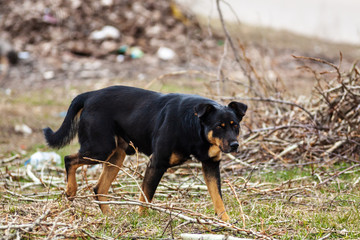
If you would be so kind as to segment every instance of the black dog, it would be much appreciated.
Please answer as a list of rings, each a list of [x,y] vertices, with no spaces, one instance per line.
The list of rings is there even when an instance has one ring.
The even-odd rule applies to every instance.
[[[195,95],[177,94],[164,94],[132,87],[118,86],[112,86],[101,90],[83,93],[77,96],[72,102],[63,123],[58,131],[54,133],[50,128],[44,128],[44,134],[50,147],[60,148],[66,145],[78,134],[79,141],[81,148],[77,154],[65,156],[65,164],[67,176],[67,184],[66,195],[70,200],[76,195],[77,187],[75,175],[76,169],[85,164],[97,164],[103,162],[108,162],[112,164],[105,164],[101,175],[94,191],[99,201],[107,201],[105,195],[123,163],[126,154],[131,154],[135,152],[130,142],[140,151],[152,157],[145,173],[140,200],[144,202],[151,201],[162,176],[168,168],[184,163],[192,155],[201,162],[205,180],[217,214],[223,220],[229,220],[221,196],[219,163],[222,152],[228,153],[237,151],[238,146],[239,124],[248,108],[244,103],[232,102],[225,107],[212,100]],[[103,204],[99,207],[105,215],[111,213],[109,206]],[[140,208],[140,212],[144,209]]]

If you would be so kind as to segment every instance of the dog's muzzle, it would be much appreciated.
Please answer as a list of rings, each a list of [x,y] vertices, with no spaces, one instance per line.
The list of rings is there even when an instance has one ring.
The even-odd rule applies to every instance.
[[[237,152],[239,145],[240,144],[236,141],[234,141],[229,144],[230,148],[230,151],[233,152]]]

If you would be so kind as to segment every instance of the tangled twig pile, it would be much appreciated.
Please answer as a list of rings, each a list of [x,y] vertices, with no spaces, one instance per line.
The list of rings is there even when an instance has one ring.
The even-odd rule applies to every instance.
[[[317,59],[310,58],[310,60],[322,62],[334,68],[336,76],[333,80],[329,81],[322,77],[322,74],[314,74],[317,81],[316,91],[314,95],[319,99],[313,104],[316,121],[328,130],[326,138],[321,141],[322,144],[331,146],[326,151],[327,154],[333,153],[339,156],[351,156],[358,153],[360,148],[360,74],[359,69],[355,63],[349,71],[345,73],[341,73],[338,67],[328,62]]]
[[[334,163],[342,160],[353,162],[359,162],[360,139],[360,73],[356,62],[349,71],[342,73],[340,67],[321,59],[305,57],[294,57],[299,60],[316,62],[330,67],[335,71],[328,71],[319,72],[306,65],[302,67],[313,73],[316,80],[316,84],[311,100],[300,97],[297,101],[291,102],[280,99],[266,98],[236,98],[243,100],[256,101],[252,115],[248,116],[249,120],[245,124],[248,128],[249,132],[245,135],[244,146],[240,159],[250,163],[257,161],[271,163],[278,161],[288,164]],[[254,119],[261,119],[260,123]]]

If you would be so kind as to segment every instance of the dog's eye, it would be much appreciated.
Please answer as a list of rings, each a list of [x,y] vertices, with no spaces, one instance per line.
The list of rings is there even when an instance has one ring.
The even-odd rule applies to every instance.
[[[217,124],[216,129],[224,129],[226,125],[224,124],[226,123],[222,123],[218,125]]]
[[[230,121],[230,125],[234,127],[233,128],[237,129],[239,127],[238,124],[237,125],[234,121]]]

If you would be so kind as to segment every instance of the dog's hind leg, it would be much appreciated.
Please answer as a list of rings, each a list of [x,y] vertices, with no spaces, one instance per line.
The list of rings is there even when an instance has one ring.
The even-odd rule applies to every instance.
[[[106,196],[103,196],[108,194],[108,191],[112,183],[115,179],[122,165],[126,155],[125,151],[121,148],[116,148],[110,156],[108,160],[104,163],[103,170],[101,174],[97,184],[94,188],[94,191],[96,195],[96,199],[99,201],[106,201],[108,200]],[[107,215],[111,214],[111,210],[109,206],[106,204],[99,204],[101,210],[103,214]]]
[[[65,159],[65,166],[67,179],[67,183],[66,192],[65,190],[66,195],[69,200],[73,200],[74,196],[76,195],[77,189],[76,174],[76,170],[81,166],[85,165],[98,164],[98,162],[95,162],[87,159],[83,159],[80,155],[79,153],[71,155],[65,156],[64,161]]]

